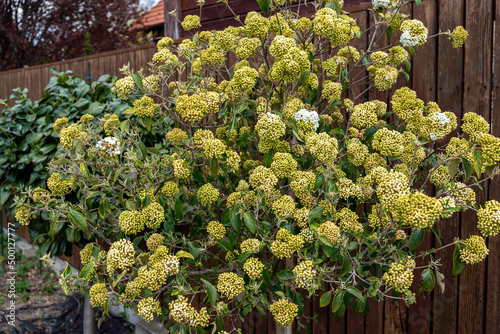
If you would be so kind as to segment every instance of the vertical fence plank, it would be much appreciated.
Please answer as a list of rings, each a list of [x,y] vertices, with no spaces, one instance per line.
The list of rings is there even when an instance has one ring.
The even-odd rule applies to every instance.
[[[485,325],[485,334],[491,334],[498,333],[500,326],[500,309],[498,305],[500,305],[500,284],[499,280],[500,274],[500,236],[490,237],[488,241],[488,247],[490,252],[487,258],[486,304],[485,307],[486,312],[484,316],[486,320]],[[500,138],[500,83],[499,79],[500,69],[500,23],[497,21],[500,16],[500,6],[496,5],[495,22],[493,34],[492,56],[493,58],[492,103],[491,122],[491,134]],[[498,187],[500,180],[497,175],[490,183],[490,199],[500,201],[500,187]]]
[[[465,17],[466,27],[473,38],[469,39],[468,44],[465,48],[464,73],[464,99],[463,104],[465,112],[475,112],[489,119],[490,115],[491,54],[492,40],[492,1],[471,0],[466,2],[465,10]],[[462,290],[460,288],[458,326],[459,331],[466,333],[481,333],[484,329],[484,321],[478,321],[484,317],[485,285],[485,261],[477,264],[467,266],[461,274],[461,279],[466,285]],[[477,218],[474,211],[468,210],[462,214],[461,238],[464,239],[470,236],[479,234],[476,224]],[[482,191],[476,188],[477,200],[478,204],[483,204],[487,198],[486,186]]]

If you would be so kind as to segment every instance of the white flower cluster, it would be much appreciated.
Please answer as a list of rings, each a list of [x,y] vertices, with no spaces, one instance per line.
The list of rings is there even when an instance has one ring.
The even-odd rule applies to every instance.
[[[118,138],[114,137],[107,137],[97,142],[96,147],[97,148],[101,150],[106,154],[111,155],[109,156],[115,155],[119,155],[120,153],[120,143]]]
[[[406,29],[402,34],[400,38],[400,42],[401,42],[403,46],[408,47],[417,46],[419,43],[419,37],[417,36],[412,36],[411,33],[410,29]]]
[[[399,4],[399,0],[374,0],[372,1],[373,5],[373,8],[384,8],[388,10],[393,10],[397,8]]]
[[[441,112],[438,112],[434,114],[434,117],[441,122],[442,125],[444,126],[450,122],[450,121],[446,114]]]
[[[302,120],[303,121],[307,123],[311,123],[314,124],[315,128],[314,127],[315,131],[318,128],[320,119],[318,113],[315,111],[309,111],[305,109],[301,109],[295,113],[295,120],[298,121]]]

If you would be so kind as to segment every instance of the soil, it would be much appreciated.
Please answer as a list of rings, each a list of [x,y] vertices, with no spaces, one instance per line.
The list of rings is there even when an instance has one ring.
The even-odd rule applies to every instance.
[[[39,268],[37,259],[28,259],[18,255],[19,260],[16,269],[16,317],[15,326],[9,326],[6,318],[9,299],[5,271],[0,265],[0,333],[15,334],[48,333],[67,333],[78,334],[83,333],[83,298],[78,292],[66,295],[58,285],[58,280],[55,274],[49,268]],[[97,323],[102,313],[96,309],[96,334],[119,334],[134,333],[134,327],[122,318],[113,316],[105,318],[98,329]]]

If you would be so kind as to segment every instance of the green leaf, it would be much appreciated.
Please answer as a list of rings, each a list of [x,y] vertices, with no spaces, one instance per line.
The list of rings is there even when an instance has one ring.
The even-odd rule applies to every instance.
[[[463,247],[459,244],[457,244],[454,251],[453,258],[453,268],[452,273],[455,277],[456,276],[465,268],[466,263],[462,262],[460,259],[460,252],[462,248]]]
[[[448,162],[448,170],[451,178],[455,178],[454,177],[458,171],[458,169],[460,161],[459,159],[454,159]]]
[[[441,293],[444,293],[445,289],[444,276],[445,275],[438,271],[437,267],[435,267],[436,281],[440,289]]]
[[[322,215],[324,208],[323,206],[319,206],[310,211],[309,215],[309,219],[308,222],[311,223],[314,219],[319,217]]]
[[[143,87],[142,80],[139,74],[138,73],[134,73],[133,75],[132,73],[132,78],[135,83],[137,86],[139,90],[143,90]]]
[[[359,299],[364,300],[364,298],[356,287],[350,286],[345,290],[351,294]]]
[[[189,258],[194,260],[195,259],[192,254],[188,253],[190,252],[183,251],[179,251],[176,253],[176,257],[179,258],[186,257],[184,258]]]
[[[271,0],[257,0],[260,8],[266,15],[269,14],[269,10],[271,2]]]
[[[469,162],[463,157],[462,158],[462,163],[464,167],[466,174],[466,181],[468,181],[470,177],[472,172],[472,168]]]
[[[232,209],[231,211],[230,222],[232,226],[238,234],[240,232],[241,228],[241,220],[240,215],[239,213],[240,209],[239,205],[235,205]]]
[[[91,175],[86,164],[83,162],[81,163],[80,164],[80,170],[83,176],[88,177],[86,178],[90,178]]]
[[[93,267],[94,265],[94,263],[87,263],[82,269],[80,273],[80,278],[81,278],[85,279]]]
[[[322,295],[320,299],[320,307],[324,307],[330,304],[332,297],[332,291],[328,291]]]
[[[153,147],[146,147],[146,151],[147,150],[152,153],[159,155],[161,155],[161,153],[157,148]]]
[[[338,290],[335,295],[333,299],[332,308],[332,313],[334,313],[343,305],[343,301],[344,291],[342,290]]]
[[[415,0],[416,3],[419,8],[421,4],[421,0]]]
[[[85,218],[80,212],[73,210],[69,212],[68,217],[69,221],[75,224],[80,228],[86,231],[88,231],[88,228],[87,223]]]
[[[277,274],[277,277],[283,280],[286,280],[295,278],[295,276],[292,271],[287,270],[283,270]]]
[[[420,285],[420,292],[424,292],[429,293],[434,289],[435,281],[434,273],[433,273],[432,269],[428,268],[422,272],[419,285]]]
[[[410,237],[409,244],[409,249],[410,251],[414,251],[422,242],[424,238],[425,233],[424,229],[413,229],[412,233]]]
[[[243,217],[245,224],[252,233],[256,233],[257,232],[257,228],[254,216],[249,212],[245,212]]]
[[[265,167],[270,168],[273,158],[273,154],[272,150],[269,150],[264,156],[263,160]]]
[[[211,305],[215,306],[217,301],[217,292],[215,286],[211,284],[211,283],[204,279],[201,279],[206,288],[208,300],[209,300]]]
[[[175,214],[178,219],[182,219],[184,215],[184,202],[179,198],[178,197],[175,201],[175,205],[174,208]]]
[[[475,172],[478,177],[481,175],[482,167],[483,163],[482,154],[480,150],[473,151],[474,165]]]

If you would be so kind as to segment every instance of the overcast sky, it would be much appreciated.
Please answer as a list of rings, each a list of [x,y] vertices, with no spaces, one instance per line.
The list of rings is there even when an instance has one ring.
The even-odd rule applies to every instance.
[[[145,6],[148,10],[150,9],[160,1],[158,0],[140,0],[140,3]]]

